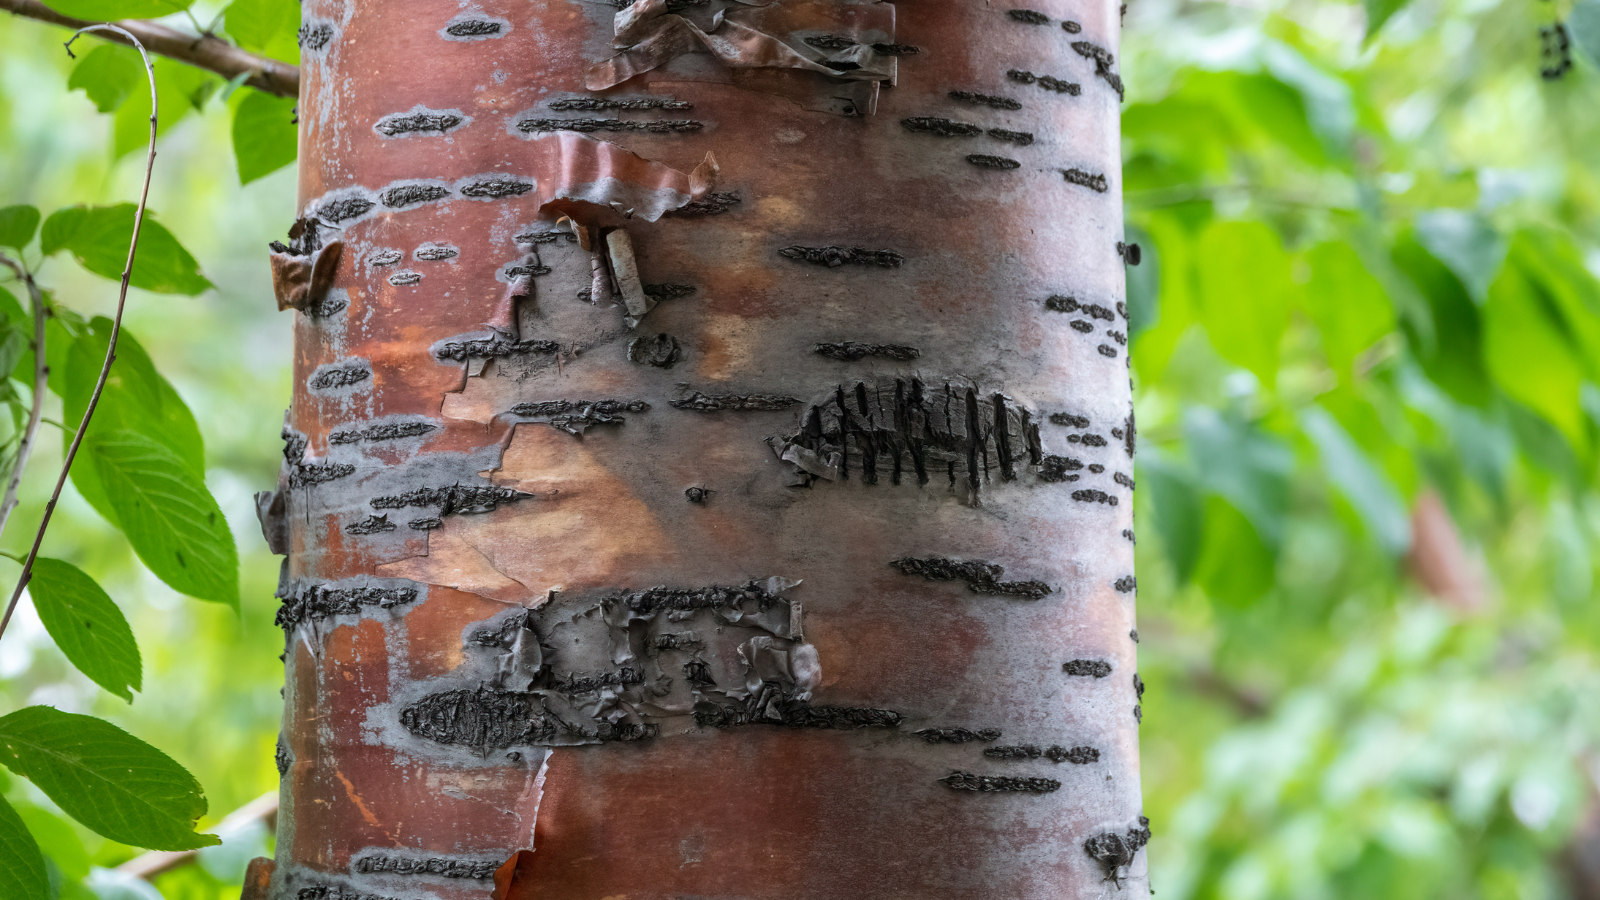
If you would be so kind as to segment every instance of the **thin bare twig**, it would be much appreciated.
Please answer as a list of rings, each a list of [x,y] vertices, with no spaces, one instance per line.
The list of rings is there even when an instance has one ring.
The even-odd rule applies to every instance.
[[[145,66],[151,94],[152,107],[146,171],[134,222],[126,264],[120,280],[119,294],[105,359],[86,409],[65,456],[61,470],[18,581],[0,623],[0,636],[2,636],[31,577],[33,566],[71,467],[102,393],[113,364],[127,295],[152,179],[156,150],[158,99],[152,64],[142,44],[134,35],[116,25],[98,24],[79,29],[64,45],[70,57],[70,45],[82,34],[98,31],[120,33],[138,50]]]
[[[0,253],[0,264],[10,268],[27,289],[34,326],[33,346],[34,358],[34,375],[29,416],[21,437],[12,474],[6,485],[3,500],[0,500],[0,536],[3,536],[10,515],[17,505],[20,482],[34,446],[42,417],[42,408],[48,373],[48,365],[45,352],[45,326],[47,313],[42,294],[31,274],[21,262]]]
[[[123,20],[115,23],[121,34],[114,33],[104,36],[108,40],[128,45],[139,44],[150,52],[216,73],[229,81],[245,73],[253,73],[244,83],[263,92],[283,97],[298,97],[300,74],[297,66],[251,53],[209,34],[196,37],[154,22],[138,20]],[[95,23],[60,14],[37,0],[0,0],[0,9],[20,16],[74,29],[80,34]]]

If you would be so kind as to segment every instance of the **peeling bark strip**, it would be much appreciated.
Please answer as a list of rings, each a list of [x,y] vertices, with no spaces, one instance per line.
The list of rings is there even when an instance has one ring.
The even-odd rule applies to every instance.
[[[961,561],[939,557],[917,558],[906,557],[892,561],[891,565],[905,574],[938,581],[963,581],[972,592],[980,594],[1014,596],[1029,600],[1040,600],[1054,590],[1042,580],[1003,582],[998,580],[1005,570],[999,565],[975,561]]]
[[[920,357],[920,352],[917,348],[903,345],[875,344],[850,341],[831,343],[817,343],[813,350],[817,354],[844,361],[857,361],[869,356],[882,357],[902,361],[909,361]]]
[[[959,771],[937,780],[954,790],[995,793],[1004,792],[1048,793],[1058,790],[1062,783],[1056,779],[1033,777],[987,776]]]
[[[608,109],[635,110],[657,109],[679,111],[692,110],[692,104],[686,101],[662,97],[622,98],[581,97],[560,99],[550,102],[549,108],[559,111],[594,111]]]
[[[625,420],[619,413],[624,412],[645,412],[651,407],[645,401],[605,400],[558,400],[519,404],[510,410],[512,414],[527,418],[541,418],[548,417],[545,423],[574,435],[581,435],[590,427],[601,425],[624,424]]]
[[[413,857],[383,854],[365,856],[356,860],[352,867],[355,872],[362,874],[427,875],[447,878],[472,879],[490,879],[503,860],[465,860],[434,857]]]
[[[1106,677],[1113,671],[1110,663],[1104,660],[1076,659],[1063,664],[1063,670],[1066,674],[1074,676],[1102,678]]]
[[[275,617],[275,624],[287,630],[308,621],[323,619],[338,615],[361,613],[364,607],[374,606],[385,609],[413,602],[418,594],[417,589],[368,587],[331,587],[324,585],[311,585],[281,597],[282,603]]]
[[[1138,851],[1146,846],[1151,836],[1148,818],[1141,815],[1136,826],[1129,828],[1125,834],[1108,832],[1089,838],[1084,845],[1085,852],[1105,869],[1105,880],[1111,881],[1120,888],[1120,871],[1123,867],[1131,866]]]
[[[662,134],[695,132],[704,128],[704,123],[692,120],[626,120],[610,118],[564,119],[548,118],[529,118],[517,122],[517,129],[524,133],[543,133],[561,131],[573,131],[582,133],[605,132],[644,132]]]
[[[896,268],[903,264],[905,257],[892,250],[872,250],[855,247],[849,248],[833,246],[815,247],[791,246],[778,251],[788,258],[833,268],[847,264]]]
[[[706,412],[713,411],[778,411],[802,402],[797,398],[774,394],[722,395],[709,395],[694,390],[687,398],[669,401],[670,405],[678,409]]]
[[[502,503],[512,503],[531,498],[535,495],[509,488],[491,485],[468,485],[453,484],[436,488],[421,488],[403,494],[375,497],[369,501],[374,509],[400,509],[418,507],[437,507],[439,515],[473,514],[493,511]]]
[[[1067,748],[1057,745],[1045,749],[1034,745],[987,747],[983,750],[985,757],[1010,760],[1029,760],[1045,758],[1055,763],[1068,762],[1081,765],[1097,762],[1100,755],[1097,749],[1086,746]]]
[[[558,342],[547,340],[517,340],[504,333],[497,333],[494,337],[442,342],[434,348],[433,354],[437,359],[459,362],[477,358],[498,358],[534,354],[556,354],[560,348]]]
[[[1001,729],[989,728],[973,730],[962,728],[934,728],[921,730],[916,733],[929,743],[965,743],[973,741],[990,742],[1002,737]]]
[[[411,110],[401,113],[392,113],[381,118],[373,126],[376,131],[386,137],[397,137],[415,135],[444,135],[458,128],[469,120],[460,110],[432,110],[419,105]]]
[[[899,379],[841,385],[817,400],[802,414],[800,431],[773,446],[780,459],[791,463],[808,486],[814,478],[845,480],[857,466],[864,483],[875,484],[885,468],[892,484],[898,485],[908,473],[920,484],[928,484],[934,476],[945,476],[952,491],[963,484],[973,497],[996,469],[1003,481],[1015,480],[1019,465],[1036,465],[1043,459],[1038,427],[1031,414],[998,392],[981,397],[976,388],[946,385],[930,388],[920,379]]]

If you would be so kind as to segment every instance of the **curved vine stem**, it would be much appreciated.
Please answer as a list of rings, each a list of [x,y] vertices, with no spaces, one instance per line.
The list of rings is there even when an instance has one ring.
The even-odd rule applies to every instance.
[[[33,321],[34,376],[29,416],[20,440],[12,474],[6,485],[3,500],[0,500],[0,536],[3,536],[7,523],[18,502],[18,491],[23,474],[35,445],[42,418],[42,407],[48,373],[48,365],[45,353],[45,328],[47,312],[42,294],[31,274],[21,262],[0,253],[0,264],[12,270],[27,289]]]
[[[59,475],[19,578],[0,621],[0,637],[4,633],[31,578],[33,566],[72,465],[97,406],[116,356],[118,338],[151,183],[156,152],[158,100],[152,64],[143,44],[131,33],[117,25],[95,24],[80,29],[63,44],[70,56],[72,43],[83,34],[100,31],[118,34],[138,50],[144,63],[151,94],[150,134],[145,175],[135,217],[126,264],[120,280],[119,294],[105,359],[85,411],[66,453]]]

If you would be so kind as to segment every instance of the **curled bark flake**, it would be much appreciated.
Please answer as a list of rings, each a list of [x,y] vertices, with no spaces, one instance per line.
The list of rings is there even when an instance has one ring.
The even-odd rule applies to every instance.
[[[922,116],[902,119],[901,124],[906,130],[916,133],[930,134],[943,137],[970,137],[982,135],[985,131],[981,126],[938,117]]]
[[[329,293],[342,259],[343,243],[335,242],[307,254],[296,255],[291,252],[279,252],[280,248],[286,251],[292,249],[273,241],[274,251],[270,257],[275,299],[279,310],[296,309],[313,316],[330,315],[347,305],[348,301],[329,303]]]
[[[965,743],[973,741],[989,742],[999,739],[1002,735],[1001,729],[991,728],[973,729],[959,728],[932,728],[921,730],[915,733],[929,743]]]
[[[1063,670],[1066,674],[1074,676],[1102,678],[1107,677],[1112,671],[1112,665],[1106,660],[1076,659],[1063,663]]]
[[[834,246],[814,247],[792,246],[779,250],[781,254],[791,259],[834,268],[847,264],[891,268],[896,268],[902,265],[906,258],[897,252],[885,249],[872,250],[855,247],[850,248]]]
[[[1142,258],[1142,251],[1140,245],[1136,243],[1131,243],[1117,242],[1116,247],[1117,252],[1127,265],[1132,266],[1138,266]]]
[[[843,361],[857,361],[869,356],[886,358],[902,361],[908,361],[919,358],[920,352],[917,348],[903,345],[877,344],[850,341],[818,343],[814,346],[814,353]]]
[[[373,126],[378,133],[386,137],[402,137],[416,135],[444,135],[466,123],[469,119],[459,110],[432,110],[419,105],[411,110],[401,113],[393,113],[382,117]]]
[[[968,163],[983,168],[1002,170],[1013,170],[1021,167],[1021,163],[1013,159],[987,154],[970,154],[965,157]]]
[[[688,397],[670,401],[670,405],[678,409],[706,412],[711,411],[776,411],[785,409],[801,402],[798,398],[774,394],[718,395],[709,395],[694,390]]]
[[[988,776],[959,771],[937,780],[953,790],[994,793],[1003,792],[1048,793],[1058,790],[1061,786],[1061,782],[1055,779],[1032,777]]]
[[[1054,590],[1043,581],[998,581],[1005,569],[997,564],[975,561],[963,561],[939,557],[917,558],[908,557],[895,560],[889,563],[904,574],[940,581],[963,581],[971,592],[980,594],[1012,596],[1028,600],[1040,600]]]
[[[1014,99],[1006,97],[961,90],[951,90],[948,95],[953,100],[987,106],[997,109],[1010,110],[1018,110],[1022,108],[1022,104]]]

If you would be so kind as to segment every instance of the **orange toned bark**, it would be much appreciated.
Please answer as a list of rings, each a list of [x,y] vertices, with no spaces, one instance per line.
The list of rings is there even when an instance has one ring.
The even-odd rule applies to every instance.
[[[1018,6],[794,0],[484,3],[306,0],[306,26],[328,37],[303,59],[300,230],[277,251],[296,319],[297,382],[279,491],[262,499],[265,530],[287,559],[281,592],[289,651],[275,899],[281,900],[674,898],[1099,897],[1146,891],[1138,765],[1131,514],[1133,431],[1127,371],[1117,147],[1116,5],[1037,0]],[[338,245],[331,291],[308,275]]]

